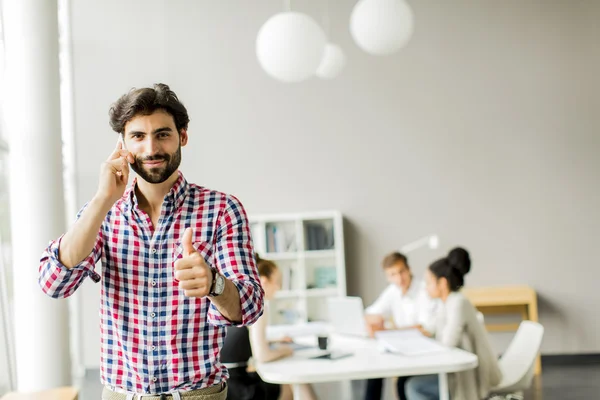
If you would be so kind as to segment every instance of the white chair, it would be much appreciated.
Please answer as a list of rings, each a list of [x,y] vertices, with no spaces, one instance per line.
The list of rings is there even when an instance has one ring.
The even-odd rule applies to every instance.
[[[490,391],[495,395],[509,395],[505,398],[511,398],[515,399],[522,398],[522,391],[529,388],[534,376],[536,358],[540,349],[544,332],[544,328],[541,324],[531,321],[522,321],[514,337],[509,346],[498,362],[503,375],[502,382]]]

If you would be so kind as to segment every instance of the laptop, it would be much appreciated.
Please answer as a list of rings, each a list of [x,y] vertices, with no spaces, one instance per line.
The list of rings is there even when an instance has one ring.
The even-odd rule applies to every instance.
[[[368,337],[367,328],[364,317],[364,308],[362,298],[349,296],[347,297],[331,297],[327,299],[328,305],[328,312],[333,332],[337,334],[344,335],[364,337]]]

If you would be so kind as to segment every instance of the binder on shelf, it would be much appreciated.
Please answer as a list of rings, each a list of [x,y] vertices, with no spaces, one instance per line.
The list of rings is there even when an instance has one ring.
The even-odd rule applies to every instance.
[[[267,233],[267,252],[274,252],[275,250],[275,227],[273,226],[269,226],[268,225],[266,235]]]
[[[284,225],[274,224],[268,224],[266,228],[267,240],[267,252],[277,253],[290,252],[296,251],[296,238],[293,229],[290,229]]]
[[[310,250],[328,250],[334,248],[334,237],[332,228],[328,228],[322,224],[313,222],[313,223],[306,223],[307,249]]]
[[[292,277],[293,273],[292,268],[283,268],[281,269],[282,277],[282,290],[292,290]]]

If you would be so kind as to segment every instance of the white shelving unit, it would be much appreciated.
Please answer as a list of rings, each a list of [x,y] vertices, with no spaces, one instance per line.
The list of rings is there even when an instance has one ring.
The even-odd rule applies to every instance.
[[[282,325],[328,320],[326,301],[327,297],[346,296],[346,274],[343,235],[343,218],[339,211],[322,211],[290,214],[258,215],[249,217],[255,249],[261,258],[275,261],[282,273],[282,289],[269,305],[269,320],[272,325]]]

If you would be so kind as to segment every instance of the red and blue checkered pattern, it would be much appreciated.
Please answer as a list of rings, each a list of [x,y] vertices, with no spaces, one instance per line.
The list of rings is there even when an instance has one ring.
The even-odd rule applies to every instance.
[[[103,384],[138,393],[160,393],[176,390],[194,390],[214,385],[228,378],[227,371],[219,361],[219,354],[225,335],[225,326],[232,325],[207,298],[187,298],[174,279],[174,261],[182,256],[181,238],[186,227],[194,228],[194,246],[211,266],[215,267],[239,289],[242,312],[241,325],[251,325],[262,315],[264,294],[255,264],[249,225],[243,206],[235,197],[188,183],[180,172],[179,178],[165,198],[158,223],[155,230],[148,215],[138,207],[134,191],[135,181],[115,204],[107,215],[100,230],[92,253],[76,267],[69,269],[59,262],[58,253],[61,238],[50,243],[41,259],[39,283],[45,293],[55,298],[64,298],[73,294],[87,276],[97,282],[102,280],[100,315],[101,323],[101,379]],[[95,269],[97,261],[102,261],[102,279]]]

